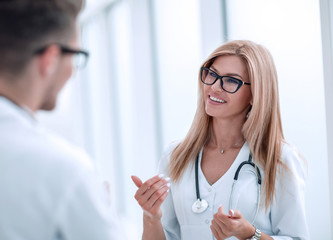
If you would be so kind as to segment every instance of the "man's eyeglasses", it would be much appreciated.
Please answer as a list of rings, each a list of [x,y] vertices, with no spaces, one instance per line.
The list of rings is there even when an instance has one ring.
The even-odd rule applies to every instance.
[[[63,54],[73,54],[73,64],[77,69],[81,69],[85,67],[89,56],[89,53],[86,51],[82,50],[78,50],[72,49],[68,47],[62,45],[58,45],[60,49]],[[46,46],[42,48],[41,48],[36,51],[35,50],[35,54],[41,54],[50,46]]]
[[[213,85],[219,78],[220,80],[221,88],[225,91],[229,93],[234,93],[239,90],[240,87],[245,84],[246,85],[251,85],[251,83],[245,82],[239,79],[229,76],[219,76],[217,73],[210,69],[202,66],[201,71],[201,80],[204,84],[209,85]]]

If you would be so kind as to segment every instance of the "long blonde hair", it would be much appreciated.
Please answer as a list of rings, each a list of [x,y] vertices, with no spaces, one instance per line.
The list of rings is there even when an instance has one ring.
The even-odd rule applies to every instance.
[[[281,161],[281,145],[284,140],[280,114],[277,73],[272,56],[266,48],[250,41],[237,40],[228,42],[217,48],[207,59],[202,65],[202,67],[210,67],[217,57],[232,55],[240,57],[246,64],[251,84],[252,100],[253,98],[252,108],[248,117],[243,126],[242,131],[244,137],[248,143],[254,160],[264,171],[263,189],[266,211],[274,198],[276,176],[279,165],[284,166]],[[205,109],[205,104],[203,96],[203,85],[200,80],[200,73],[199,75],[199,96],[197,110],[191,127],[186,137],[174,150],[171,155],[169,170],[171,178],[175,181],[179,181],[185,170],[189,165],[194,163],[196,157],[203,146],[209,137],[211,122],[211,117],[206,114]]]

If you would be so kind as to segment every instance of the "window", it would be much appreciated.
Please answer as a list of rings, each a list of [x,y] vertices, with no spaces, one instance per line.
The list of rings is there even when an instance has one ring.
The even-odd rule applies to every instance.
[[[149,0],[135,1],[89,0],[81,17],[83,46],[90,51],[91,57],[85,70],[71,79],[61,94],[56,112],[50,113],[41,113],[40,118],[45,124],[54,129],[75,144],[85,148],[92,157],[103,178],[111,182],[112,198],[125,222],[131,229],[129,239],[141,239],[141,230],[142,212],[133,197],[136,189],[129,176],[136,175],[145,180],[156,174],[157,163],[165,146],[173,140],[183,138],[189,129],[196,109],[198,76],[200,66],[210,52],[226,40],[239,39],[248,39],[264,45],[271,51],[276,64],[279,77],[280,100],[284,131],[286,139],[300,150],[308,161],[309,173],[307,184],[307,214],[311,237],[318,239],[331,239],[333,209],[331,214],[327,209],[332,209],[333,189],[333,176],[328,174],[327,167],[333,173],[333,162],[328,161],[333,155],[333,150],[327,146],[333,145],[333,121],[332,24],[332,2],[328,0],[317,1],[213,0],[171,0],[167,1]]]

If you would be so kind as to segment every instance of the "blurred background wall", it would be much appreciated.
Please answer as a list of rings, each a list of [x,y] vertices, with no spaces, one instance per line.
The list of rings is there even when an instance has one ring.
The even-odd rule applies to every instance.
[[[156,167],[163,150],[171,141],[183,138],[189,129],[195,112],[197,100],[197,87],[199,67],[210,52],[227,40],[248,39],[266,46],[273,55],[278,71],[281,108],[284,132],[287,141],[298,147],[308,161],[308,173],[306,199],[307,218],[312,239],[332,239],[333,177],[333,97],[332,24],[332,0],[278,0],[103,0],[88,0],[86,7],[80,19],[82,34],[82,46],[91,53],[88,65],[84,70],[75,74],[61,93],[56,111],[49,113],[42,112],[39,117],[43,123],[65,137],[74,144],[82,147],[90,154],[103,177],[111,182],[112,198],[117,208],[130,239],[141,239],[142,225],[142,212],[133,197],[136,189],[129,176],[136,175],[145,180],[156,174]]]

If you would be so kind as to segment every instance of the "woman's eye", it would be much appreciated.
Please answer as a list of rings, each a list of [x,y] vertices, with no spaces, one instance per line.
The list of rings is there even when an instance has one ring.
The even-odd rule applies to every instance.
[[[229,84],[233,84],[238,85],[239,84],[239,80],[233,78],[227,77],[225,80],[225,82]]]
[[[210,77],[216,78],[217,76],[217,74],[213,72],[210,71],[209,74]]]

